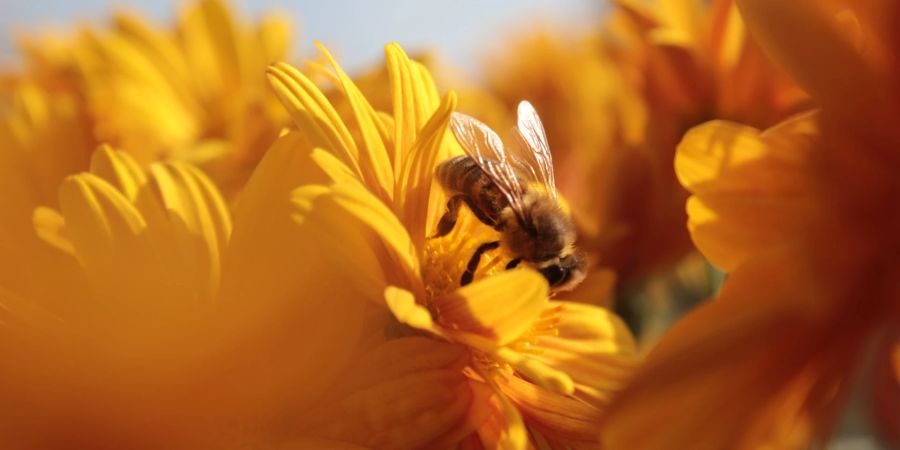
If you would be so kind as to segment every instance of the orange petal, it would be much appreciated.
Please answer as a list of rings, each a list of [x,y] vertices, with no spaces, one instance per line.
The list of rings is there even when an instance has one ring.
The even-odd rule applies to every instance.
[[[778,0],[739,0],[738,4],[748,27],[763,46],[825,110],[836,113],[844,120],[864,130],[880,132],[886,138],[894,139],[898,113],[892,82],[877,75],[884,68],[877,68],[858,54],[851,40],[843,31],[839,16],[835,14],[829,3],[816,0],[800,0],[785,2]]]
[[[350,377],[346,383],[339,384],[333,397],[325,401],[324,407],[310,414],[303,433],[375,448],[429,448],[429,444],[440,441],[444,434],[452,431],[458,435],[468,434],[472,429],[461,432],[457,428],[458,423],[465,420],[473,396],[466,377],[462,372],[467,356],[463,348],[425,338],[411,337],[386,342],[364,357],[350,371]],[[426,359],[420,359],[423,353],[430,354]],[[390,376],[384,376],[384,370],[390,371]]]
[[[550,440],[568,447],[593,446],[599,445],[600,431],[597,425],[602,417],[602,410],[575,397],[545,390],[518,377],[504,377],[499,383],[503,391],[517,407],[529,427],[534,429]]]
[[[291,440],[281,444],[268,447],[274,450],[377,450],[372,447],[357,445],[337,440],[314,438],[300,438],[302,439]]]
[[[292,195],[297,186],[327,179],[309,157],[310,147],[304,145],[300,133],[289,133],[278,140],[266,154],[250,178],[235,207],[233,231],[228,247],[216,307],[226,316],[232,318],[235,328],[226,338],[241,342],[236,348],[255,349],[253,353],[239,356],[250,361],[243,367],[234,369],[236,381],[242,382],[241,389],[279,397],[278,401],[289,402],[295,407],[306,405],[320,397],[323,389],[333,383],[337,374],[354,360],[357,345],[364,328],[365,303],[353,283],[347,283],[347,265],[333,265],[323,254],[321,232],[308,224],[297,223],[292,217],[297,207]],[[325,186],[311,184],[306,200],[311,201],[329,191]],[[288,385],[293,386],[286,392],[279,389]],[[384,326],[373,320],[369,326]]]
[[[830,295],[808,271],[808,260],[794,248],[782,248],[750,260],[729,277],[718,300],[703,305],[685,317],[664,337],[626,387],[608,408],[603,422],[604,444],[612,448],[648,449],[689,448],[698,450],[774,448],[808,448],[811,444],[828,436],[831,422],[857,358],[864,335],[834,332],[840,325],[841,315],[827,313],[821,302]]]
[[[684,137],[678,148],[675,162],[676,172],[682,184],[694,194],[688,201],[689,229],[696,245],[707,258],[726,271],[731,271],[749,256],[767,246],[783,242],[801,230],[807,218],[812,216],[814,203],[810,197],[814,186],[809,171],[814,136],[811,131],[812,116],[801,116],[762,133],[752,128],[721,121],[710,122],[690,130]]]

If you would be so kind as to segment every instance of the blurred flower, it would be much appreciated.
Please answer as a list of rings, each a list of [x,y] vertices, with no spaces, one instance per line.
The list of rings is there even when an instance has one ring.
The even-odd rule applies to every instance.
[[[900,340],[900,268],[895,257],[900,249],[900,215],[890,206],[900,201],[898,145],[900,141],[900,48],[892,27],[900,11],[892,1],[842,2],[740,0],[749,27],[822,108],[821,112],[798,116],[762,133],[751,127],[717,120],[691,130],[679,146],[675,167],[681,182],[694,195],[688,200],[689,228],[695,244],[710,260],[730,274],[718,299],[689,314],[665,337],[611,408],[605,424],[610,447],[715,449],[724,448],[808,448],[826,443],[857,380],[885,437],[897,444],[900,381],[895,358]],[[646,434],[647,426],[656,426],[654,434]]]
[[[543,117],[560,174],[560,189],[570,199],[581,230],[580,244],[592,252],[600,265],[614,268],[625,283],[676,263],[693,249],[684,227],[683,203],[688,195],[678,184],[671,167],[676,145],[686,129],[712,118],[737,120],[759,127],[770,126],[798,111],[804,102],[802,93],[765,58],[747,34],[731,0],[661,0],[655,1],[618,0],[600,31],[579,41],[566,42],[544,35],[523,40],[490,74],[491,89],[510,106],[524,97],[532,101]]]
[[[354,363],[364,309],[331,275],[295,263],[315,238],[290,221],[288,195],[281,198],[245,196],[233,219],[217,189],[200,171],[184,163],[153,164],[147,176],[129,155],[103,147],[93,155],[90,172],[67,177],[59,189],[59,209],[41,207],[35,214],[35,228],[43,240],[28,251],[56,251],[57,259],[29,269],[42,274],[45,285],[26,293],[0,284],[0,396],[5,406],[0,414],[0,440],[4,448],[218,448],[277,443],[286,439],[284,410],[300,411],[321,407],[317,402],[320,391]],[[309,298],[304,293],[322,283],[331,286],[334,298]]]
[[[128,14],[117,15],[114,29],[107,33],[86,31],[79,63],[83,71],[88,103],[96,122],[95,131],[98,139],[127,147],[141,163],[172,157],[199,163],[216,163],[208,169],[220,184],[230,188],[244,179],[279,131],[286,118],[266,86],[264,72],[268,63],[286,58],[289,39],[289,27],[281,18],[270,17],[253,26],[237,22],[222,0],[201,0],[184,8],[174,31],[159,30]]]
[[[486,257],[472,284],[460,289],[457,282],[477,245],[496,238],[495,232],[465,213],[454,231],[440,239],[428,239],[446,205],[446,198],[433,181],[435,164],[461,151],[446,129],[457,99],[452,92],[441,98],[426,68],[410,60],[397,45],[388,45],[385,52],[392,99],[392,115],[377,111],[326,52],[334,72],[332,76],[353,113],[343,118],[307,77],[288,65],[278,64],[269,69],[272,83],[299,130],[282,137],[306,140],[313,149],[309,156],[330,181],[294,189],[295,221],[315,228],[320,246],[312,255],[327,255],[315,263],[331,268],[358,291],[357,296],[380,309],[386,343],[406,335],[427,336],[429,341],[455,343],[468,355],[443,389],[451,389],[456,400],[434,411],[432,390],[399,389],[379,399],[378,411],[389,410],[395,405],[418,405],[429,412],[415,418],[415,426],[408,426],[411,418],[387,413],[381,427],[404,427],[405,432],[391,446],[438,448],[459,442],[477,448],[525,448],[529,441],[535,446],[560,445],[579,447],[596,445],[598,436],[595,425],[611,393],[619,386],[634,364],[634,344],[627,330],[615,316],[601,308],[549,300],[547,283],[531,269],[503,270],[509,256],[497,253]],[[339,419],[369,397],[337,395],[313,431],[324,437],[361,445],[384,446],[366,426],[341,426]],[[435,357],[425,352],[391,364],[416,365]]]
[[[142,165],[165,159],[185,160],[201,166],[230,196],[241,186],[265,150],[288,120],[266,85],[264,73],[268,63],[286,58],[290,37],[289,26],[281,18],[269,17],[256,24],[238,22],[223,0],[196,0],[183,7],[175,29],[160,29],[146,23],[139,17],[126,13],[116,14],[113,28],[106,30],[84,29],[77,39],[33,38],[22,41],[27,71],[20,76],[32,80],[50,92],[64,92],[81,102],[88,115],[91,135],[98,142],[105,142],[125,148]]]
[[[93,143],[88,131],[87,122],[77,98],[65,92],[50,92],[31,80],[16,80],[11,89],[0,96],[0,212],[0,254],[16,256],[0,258],[0,286],[22,293],[36,293],[48,287],[40,281],[41,271],[36,269],[59,263],[59,255],[43,246],[37,245],[39,241],[33,226],[33,214],[36,207],[44,205],[56,206],[58,186],[64,177],[88,167]]]

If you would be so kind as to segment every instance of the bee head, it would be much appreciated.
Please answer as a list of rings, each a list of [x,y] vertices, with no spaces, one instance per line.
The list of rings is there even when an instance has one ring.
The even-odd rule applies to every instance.
[[[551,290],[555,292],[571,290],[583,281],[586,275],[586,261],[582,254],[576,252],[557,258],[559,259],[551,263],[540,266],[537,269],[547,280]]]

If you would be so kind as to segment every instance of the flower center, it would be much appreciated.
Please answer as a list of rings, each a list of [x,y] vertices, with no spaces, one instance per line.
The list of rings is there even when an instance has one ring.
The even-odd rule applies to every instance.
[[[429,300],[451,292],[460,287],[462,276],[479,246],[485,243],[499,240],[500,236],[497,232],[480,222],[467,210],[462,210],[455,228],[448,235],[438,238],[427,239],[422,260],[422,277],[425,284],[426,293]],[[501,247],[482,253],[473,280],[498,274],[505,270],[506,263],[511,259]]]

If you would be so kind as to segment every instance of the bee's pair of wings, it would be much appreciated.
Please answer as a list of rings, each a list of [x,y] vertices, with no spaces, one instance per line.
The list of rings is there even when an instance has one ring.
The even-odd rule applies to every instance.
[[[485,124],[465,114],[453,113],[450,124],[451,130],[465,151],[492,180],[505,195],[514,211],[521,216],[524,210],[523,198],[526,187],[532,184],[539,184],[555,200],[557,196],[552,158],[544,129],[539,117],[533,106],[528,101],[523,101],[518,104],[517,117],[517,126],[512,129],[511,135],[507,142],[509,146],[505,147],[500,137]]]

